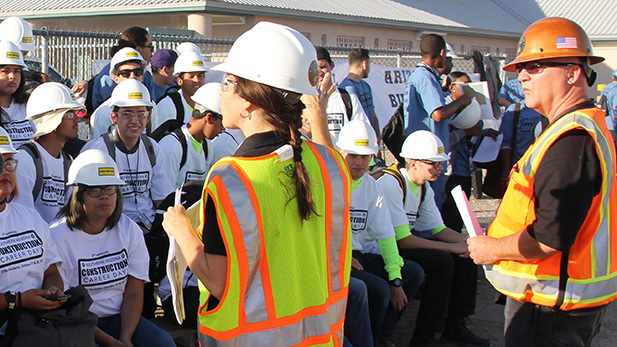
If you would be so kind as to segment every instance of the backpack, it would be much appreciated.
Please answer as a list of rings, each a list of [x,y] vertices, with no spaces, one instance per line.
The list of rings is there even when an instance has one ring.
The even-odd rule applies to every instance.
[[[103,139],[108,151],[108,153],[115,163],[115,150],[116,144],[120,141],[117,136],[117,133],[109,132],[102,135],[101,136]],[[140,137],[141,141],[143,141],[146,147],[148,155],[149,160],[152,167],[156,166],[156,156],[153,145],[150,138],[146,134],[141,134]]]
[[[353,109],[352,105],[351,98],[348,91],[346,89],[342,88],[338,88],[338,90],[344,103],[346,111],[346,115],[349,122],[350,121],[352,117],[353,113]]]
[[[400,155],[403,143],[406,137],[404,111],[404,104],[401,103],[384,127],[381,134],[382,140],[388,149],[401,165],[406,161]]]
[[[402,167],[402,164],[397,164],[395,163],[388,167],[380,166],[382,167],[375,167],[371,170],[370,174],[376,181],[385,174],[389,174],[395,178],[403,192],[403,205],[405,204],[407,191],[406,188],[405,178],[398,169]],[[426,193],[426,189],[424,183],[420,188],[421,192],[419,205],[421,205],[425,198]]]
[[[174,129],[172,133],[171,133],[173,137],[177,139],[180,143],[182,148],[182,154],[179,169],[183,167],[187,160],[187,144],[186,137],[181,127],[177,127],[179,128]],[[207,141],[205,138],[202,142],[203,149],[205,158],[207,158],[208,146]]]
[[[42,187],[42,182],[41,178],[43,177],[43,165],[41,156],[39,150],[33,142],[29,142],[22,144],[18,149],[23,150],[31,156],[34,162],[35,168],[36,178],[34,187],[32,192],[34,201],[36,201]],[[72,160],[69,154],[63,149],[60,153],[63,160],[64,176],[65,184],[68,177],[68,171],[71,164]]]
[[[95,110],[93,103],[93,92],[95,80],[99,74],[95,74],[87,83],[87,91],[86,95],[85,104],[88,119],[90,118]]]
[[[150,129],[150,123],[148,126],[148,131],[150,136],[158,142],[165,136],[171,133],[176,129],[181,127],[184,123],[184,119],[185,115],[184,110],[184,106],[182,101],[182,97],[177,90],[179,87],[175,86],[171,86],[166,90],[165,94],[160,97],[156,102],[157,104],[168,96],[170,97],[176,109],[176,119],[169,119],[164,122],[155,129]],[[176,89],[177,91],[172,91],[172,89]]]

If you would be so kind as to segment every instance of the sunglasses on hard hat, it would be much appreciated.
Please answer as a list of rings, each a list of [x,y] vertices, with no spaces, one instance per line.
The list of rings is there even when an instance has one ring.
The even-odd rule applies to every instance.
[[[545,67],[573,66],[577,65],[582,67],[582,65],[574,63],[556,62],[529,62],[525,63],[520,63],[516,65],[516,72],[520,74],[524,68],[528,74],[537,74],[542,73]]]
[[[134,69],[127,69],[119,70],[117,74],[118,75],[120,75],[125,78],[129,78],[133,73],[135,76],[135,77],[139,77],[143,75],[145,73],[144,72],[143,68],[138,68]]]

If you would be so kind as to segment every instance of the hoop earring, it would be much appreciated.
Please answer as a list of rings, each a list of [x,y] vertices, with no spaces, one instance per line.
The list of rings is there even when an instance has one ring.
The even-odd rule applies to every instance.
[[[241,118],[246,118],[244,119],[249,118],[250,120],[251,114],[247,109],[247,112],[245,116],[243,115],[242,114],[242,110],[239,110],[239,114]]]

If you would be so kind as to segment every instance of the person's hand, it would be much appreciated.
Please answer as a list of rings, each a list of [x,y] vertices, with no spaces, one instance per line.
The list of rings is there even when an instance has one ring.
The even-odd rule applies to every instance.
[[[66,299],[62,300],[48,300],[42,296],[62,296],[63,292],[55,287],[50,287],[54,291],[42,289],[31,289],[21,293],[21,307],[30,309],[39,310],[49,310],[56,309],[66,302]],[[19,300],[17,297],[17,302],[19,305]]]
[[[357,259],[352,257],[352,265],[351,263],[352,269],[359,270],[364,270],[362,265],[361,264]]]
[[[176,206],[172,206],[168,208],[167,212],[164,213],[163,218],[162,226],[169,236],[173,236],[174,235],[182,230],[190,230],[190,226],[189,221],[187,217],[185,208],[181,204]]]
[[[82,81],[77,83],[71,88],[71,91],[76,95],[74,96],[78,97],[82,96],[87,89],[87,86],[88,82],[86,81]]]
[[[451,248],[450,252],[458,255],[462,257],[467,257],[469,256],[469,252],[467,244],[464,242],[458,242],[454,243],[449,244]]]
[[[390,286],[391,295],[390,296],[390,302],[395,311],[400,311],[406,307],[408,303],[408,299],[402,287],[400,287]]]
[[[468,248],[470,252],[470,256],[476,264],[480,265],[493,264],[497,259],[492,255],[492,251],[496,246],[494,238],[484,235],[480,235],[482,236],[472,237],[467,240]]]
[[[488,128],[484,133],[484,135],[489,137],[493,139],[494,140],[498,139],[497,138],[501,133],[500,131],[490,128]]]

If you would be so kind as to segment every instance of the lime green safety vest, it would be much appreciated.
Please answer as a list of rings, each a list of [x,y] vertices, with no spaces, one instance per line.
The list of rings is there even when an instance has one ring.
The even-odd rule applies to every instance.
[[[229,157],[221,159],[211,170],[202,199],[202,208],[206,207],[206,199],[213,198],[216,209],[220,231],[227,250],[227,281],[222,299],[215,309],[207,311],[207,301],[211,295],[200,282],[199,332],[201,346],[264,346],[327,345],[338,346],[342,344],[344,315],[346,306],[351,257],[349,205],[351,180],[346,164],[335,150],[303,141],[302,161],[308,171],[317,214],[306,220],[301,219],[296,201],[293,174],[295,167],[292,148],[287,144],[271,154],[258,157]]]

